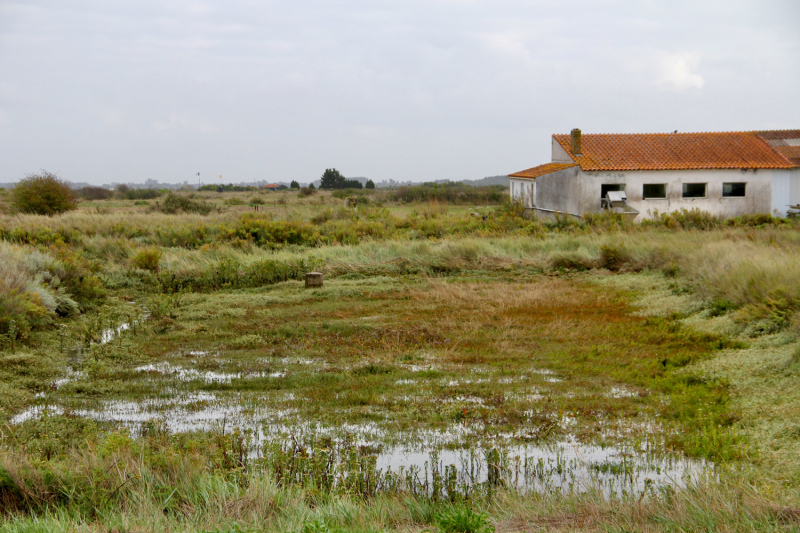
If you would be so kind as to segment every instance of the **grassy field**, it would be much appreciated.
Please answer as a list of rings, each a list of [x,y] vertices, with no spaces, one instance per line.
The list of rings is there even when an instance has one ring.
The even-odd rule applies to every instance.
[[[764,216],[724,221],[699,213],[677,213],[645,226],[610,217],[542,222],[530,219],[514,205],[470,204],[470,198],[426,201],[381,191],[366,194],[354,210],[329,193],[182,193],[175,199],[88,201],[62,216],[0,215],[0,530],[5,531],[567,531],[800,531],[800,282],[800,226]],[[326,274],[323,288],[306,289],[302,280],[311,269]]]

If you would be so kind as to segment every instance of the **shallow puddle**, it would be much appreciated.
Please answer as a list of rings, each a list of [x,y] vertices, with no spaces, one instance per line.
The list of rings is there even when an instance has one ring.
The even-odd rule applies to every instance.
[[[382,425],[375,423],[325,425],[299,419],[298,409],[254,405],[231,398],[223,399],[212,393],[179,394],[169,400],[120,401],[100,402],[94,407],[74,410],[75,415],[102,421],[113,421],[130,430],[133,435],[139,434],[147,421],[158,421],[172,433],[198,431],[230,432],[235,428],[252,435],[251,458],[260,457],[260,443],[311,434],[376,450],[376,466],[383,472],[412,472],[421,481],[432,482],[434,473],[448,470],[456,476],[459,484],[473,485],[486,482],[493,467],[495,477],[501,476],[503,484],[521,490],[579,492],[600,488],[606,495],[635,494],[666,484],[682,486],[688,480],[707,474],[710,465],[672,455],[645,453],[646,445],[637,450],[582,444],[570,436],[564,441],[546,444],[513,444],[526,436],[521,432],[491,433],[481,424],[454,424],[444,429],[424,429],[391,434]],[[61,406],[36,406],[13,418],[10,423],[17,424],[45,413],[64,414]],[[575,426],[576,420],[566,415],[557,422],[564,430]],[[621,425],[611,424],[608,434],[622,433]],[[463,397],[457,401],[470,402],[478,399]],[[490,450],[498,450],[494,459],[488,454]],[[285,402],[294,400],[291,394],[284,397]]]
[[[138,436],[148,422],[156,421],[172,433],[200,431],[229,432],[235,427],[251,436],[251,457],[259,457],[266,443],[306,435],[352,443],[375,452],[375,465],[381,472],[410,472],[427,483],[443,472],[465,487],[491,482],[523,490],[585,491],[600,488],[605,494],[639,493],[662,484],[681,485],[708,472],[709,465],[675,456],[648,452],[660,448],[652,443],[656,438],[634,439],[638,435],[662,435],[655,421],[634,422],[618,420],[601,420],[602,436],[615,442],[637,442],[636,448],[594,446],[580,443],[573,435],[579,432],[576,419],[560,412],[549,421],[567,436],[563,441],[545,444],[519,444],[523,442],[538,442],[543,428],[518,426],[517,430],[500,432],[484,419],[466,420],[435,428],[425,427],[398,428],[390,415],[380,422],[326,424],[305,418],[294,392],[260,392],[241,394],[183,391],[171,386],[161,392],[173,394],[170,398],[80,402],[68,411],[77,416],[115,423]],[[233,380],[286,377],[287,369],[270,369],[276,362],[294,372],[314,372],[326,367],[326,360],[300,357],[261,360],[267,370],[250,372],[204,370],[163,361],[133,368],[140,375],[177,383],[231,384]],[[482,386],[491,382],[508,386],[507,399],[535,404],[523,414],[529,418],[541,417],[534,405],[552,396],[547,384],[563,381],[548,369],[529,369],[515,376],[490,376],[487,368],[473,367],[458,376],[435,380],[440,387]],[[480,395],[461,390],[456,395],[436,400],[437,409],[486,408],[486,401]],[[64,414],[67,410],[61,405],[48,405],[48,393],[40,393],[42,405],[34,406],[10,419],[13,425],[48,414]],[[418,363],[402,363],[402,369],[415,373],[441,369],[441,363],[427,353],[415,359]],[[387,394],[381,397],[389,404],[407,403],[410,408],[426,400],[412,394]],[[608,398],[630,398],[639,394],[623,387],[612,387],[604,393]],[[52,385],[53,392],[68,382],[85,378],[83,373],[71,371]],[[132,326],[125,324],[102,333],[101,342],[109,342]],[[419,387],[424,374],[397,380],[392,382],[399,387]],[[173,356],[191,358],[221,355],[200,350],[182,350]],[[539,381],[537,387],[523,386],[532,377]],[[573,390],[557,393],[564,397],[574,396]]]
[[[556,489],[565,493],[600,490],[608,496],[619,496],[625,494],[641,495],[644,491],[667,485],[684,486],[688,482],[710,475],[710,466],[704,462],[691,460],[671,455],[655,457],[640,453],[632,453],[616,447],[587,446],[574,442],[563,442],[545,446],[527,445],[492,448],[478,447],[468,450],[441,450],[433,452],[409,451],[401,448],[384,451],[377,455],[377,468],[397,472],[417,467],[426,481],[432,482],[433,472],[445,472],[447,467],[453,468],[460,485],[472,486],[489,481],[493,470],[502,485],[522,491],[548,492]]]
[[[153,375],[163,376],[183,382],[188,382],[198,380],[208,383],[225,383],[229,384],[233,379],[250,379],[268,377],[277,378],[286,376],[286,371],[279,371],[271,372],[267,371],[245,372],[225,372],[205,371],[173,365],[166,362],[141,366],[134,368],[135,371]]]

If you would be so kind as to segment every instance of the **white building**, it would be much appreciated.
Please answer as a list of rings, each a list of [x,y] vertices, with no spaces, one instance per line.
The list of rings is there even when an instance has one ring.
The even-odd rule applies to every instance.
[[[706,133],[637,134],[583,134],[576,129],[569,134],[557,134],[552,136],[552,162],[509,175],[511,197],[518,199],[542,217],[558,213],[581,216],[587,213],[600,211],[608,191],[625,191],[628,212],[639,211],[638,220],[671,211],[694,208],[727,218],[744,214],[769,213],[785,216],[790,205],[800,205],[800,130]]]

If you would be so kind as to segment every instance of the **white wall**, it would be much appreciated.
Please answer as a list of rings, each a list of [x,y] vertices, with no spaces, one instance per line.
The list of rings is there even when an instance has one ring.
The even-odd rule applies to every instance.
[[[639,220],[652,217],[657,213],[669,212],[682,209],[699,209],[725,218],[748,214],[773,212],[773,170],[765,169],[742,172],[739,168],[725,170],[679,170],[643,171],[585,172],[581,181],[581,212],[598,211],[600,207],[600,193],[602,184],[624,184],[628,205],[640,211]],[[727,182],[746,182],[746,196],[742,198],[722,197],[722,185]],[[667,184],[667,199],[643,199],[643,184]],[[682,198],[682,183],[706,183],[706,198]]]
[[[791,203],[791,170],[785,169],[773,170],[772,189],[771,199],[772,211],[781,216],[786,216],[789,204]]]
[[[510,183],[509,190],[510,196],[512,200],[519,199],[525,207],[535,207],[535,180],[531,179],[517,178],[509,178]]]
[[[790,170],[790,205],[795,206],[800,205],[800,168]]]
[[[551,143],[552,162],[574,162],[572,158],[563,148],[556,140],[553,136],[551,139]]]

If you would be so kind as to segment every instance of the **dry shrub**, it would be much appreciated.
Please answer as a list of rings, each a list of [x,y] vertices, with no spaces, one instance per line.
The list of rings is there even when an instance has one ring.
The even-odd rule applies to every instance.
[[[42,170],[41,174],[29,174],[15,186],[12,192],[11,205],[16,212],[50,216],[63,213],[77,208],[77,201],[74,193],[68,184],[49,172]]]
[[[550,256],[550,261],[553,268],[558,269],[562,268],[567,269],[587,270],[598,267],[598,260],[584,251],[577,250],[573,251],[555,251]]]
[[[613,271],[618,271],[626,265],[631,263],[631,255],[624,245],[616,243],[605,243],[600,246],[600,262],[602,266]]]
[[[194,200],[189,197],[179,196],[169,192],[162,202],[157,202],[150,210],[159,211],[166,214],[191,213],[195,213],[203,215],[208,215],[213,209],[212,205],[202,200]]]

